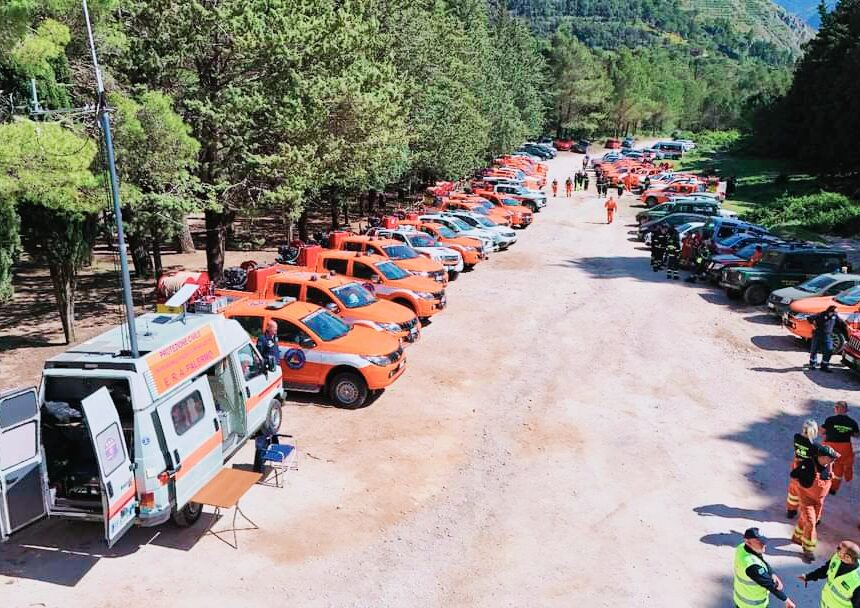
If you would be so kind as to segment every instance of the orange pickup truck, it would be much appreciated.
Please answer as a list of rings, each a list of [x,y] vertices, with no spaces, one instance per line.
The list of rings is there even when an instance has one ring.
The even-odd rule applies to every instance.
[[[397,240],[370,236],[351,235],[344,238],[339,241],[338,249],[345,251],[368,253],[381,256],[390,259],[398,266],[408,271],[414,275],[429,278],[443,285],[448,285],[448,274],[444,266],[439,262],[422,255],[411,247]]]
[[[320,253],[316,261],[318,271],[331,271],[363,281],[381,298],[403,305],[410,309],[423,321],[440,312],[447,306],[447,300],[444,288],[438,283],[429,278],[416,276],[401,268],[388,259],[381,256],[332,250],[325,250]]]
[[[288,390],[326,393],[338,407],[353,409],[363,406],[371,392],[384,390],[405,372],[406,360],[400,343],[394,335],[359,325],[349,325],[325,309],[307,302],[242,299],[228,305],[222,314],[239,322],[252,338],[258,339],[269,321],[276,322],[284,384]]]
[[[529,209],[523,206],[516,200],[505,195],[499,194],[486,190],[479,190],[475,193],[487,200],[495,206],[504,210],[512,213],[511,221],[511,225],[516,228],[526,228],[533,222],[533,212]]]
[[[321,306],[336,314],[350,324],[360,324],[382,331],[390,332],[406,343],[415,342],[420,336],[420,327],[417,317],[411,309],[389,301],[379,299],[359,281],[327,272],[311,272],[301,267],[278,265],[255,268],[248,273],[253,276],[254,291],[216,290],[216,294],[237,298],[242,297],[254,297],[267,300],[287,297]]]

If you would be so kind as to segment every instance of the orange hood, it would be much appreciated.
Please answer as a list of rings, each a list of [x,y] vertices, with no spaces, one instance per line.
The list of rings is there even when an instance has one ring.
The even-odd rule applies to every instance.
[[[387,355],[397,350],[400,345],[399,338],[389,332],[377,330],[366,326],[354,325],[346,335],[338,339],[319,344],[318,348],[330,351],[363,355]]]

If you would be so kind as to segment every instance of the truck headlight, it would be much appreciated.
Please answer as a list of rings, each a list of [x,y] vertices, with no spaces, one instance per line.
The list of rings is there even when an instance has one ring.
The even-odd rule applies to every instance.
[[[393,332],[397,332],[401,331],[401,327],[396,323],[392,323],[378,322],[377,325],[383,329],[389,331]]]
[[[433,294],[429,292],[415,292],[416,295],[421,298],[427,300],[434,300],[435,298]]]
[[[430,277],[432,273],[425,271],[412,271],[412,274],[417,276],[426,277]]]
[[[792,298],[786,296],[786,297],[781,298],[781,299],[780,303],[786,305],[790,304],[792,302]]]
[[[363,359],[368,361],[375,365],[380,366],[384,366],[389,365],[390,361],[389,357],[385,356],[370,356],[362,355]]]

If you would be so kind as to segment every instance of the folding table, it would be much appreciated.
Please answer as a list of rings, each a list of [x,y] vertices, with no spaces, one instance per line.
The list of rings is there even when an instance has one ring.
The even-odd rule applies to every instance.
[[[224,468],[216,476],[193,496],[190,501],[215,508],[209,525],[204,534],[210,533],[233,548],[238,550],[236,520],[239,513],[253,527],[241,529],[246,530],[258,529],[260,528],[241,511],[239,504],[241,497],[262,478],[261,474],[233,468]],[[217,531],[212,529],[222,509],[234,509],[231,528]],[[233,545],[219,535],[232,530],[234,540]]]

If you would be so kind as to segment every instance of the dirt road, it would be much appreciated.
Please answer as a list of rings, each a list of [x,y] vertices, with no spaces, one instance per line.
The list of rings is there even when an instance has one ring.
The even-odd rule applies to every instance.
[[[800,590],[793,577],[806,571],[783,516],[791,436],[806,416],[825,417],[833,398],[853,399],[858,386],[844,370],[828,376],[800,370],[806,354],[760,311],[737,307],[712,289],[667,280],[649,269],[647,254],[630,236],[634,197],[624,196],[616,222],[610,226],[592,193],[552,201],[511,251],[501,253],[449,286],[450,309],[426,328],[421,342],[408,350],[408,373],[370,407],[351,413],[304,401],[286,410],[284,430],[295,433],[304,456],[286,489],[253,488],[242,508],[262,529],[240,533],[238,552],[197,529],[135,529],[112,551],[105,550],[96,527],[54,521],[31,528],[0,549],[0,597],[4,606],[170,606],[287,605],[302,606],[582,606],[586,607],[693,606],[703,608],[729,606],[732,550],[746,526],[757,525],[771,538],[771,560],[802,607],[816,605],[815,590]],[[844,536],[856,538],[857,484],[828,501],[822,532],[822,555]],[[581,155],[564,154],[550,165],[560,182],[581,163]],[[235,462],[251,462],[247,448]]]

